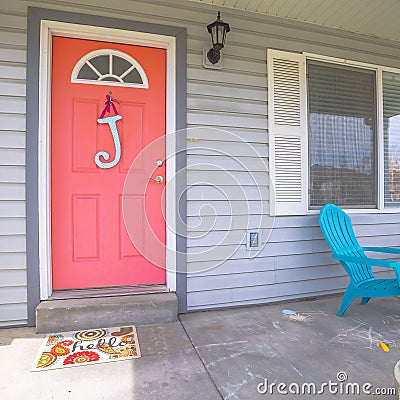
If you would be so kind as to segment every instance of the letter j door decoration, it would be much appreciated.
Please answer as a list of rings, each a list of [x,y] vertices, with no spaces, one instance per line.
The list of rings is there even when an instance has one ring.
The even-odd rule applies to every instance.
[[[118,113],[114,104],[113,103],[117,100],[112,98],[112,92],[110,91],[109,95],[106,95],[106,99],[105,107],[97,122],[101,124],[108,124],[110,128],[114,142],[115,148],[115,157],[113,161],[108,162],[104,162],[100,161],[100,155],[106,160],[110,159],[109,153],[105,152],[106,151],[98,152],[95,156],[95,162],[98,167],[103,168],[111,168],[118,164],[121,154],[121,147],[116,122],[122,118]],[[115,114],[114,116],[104,117],[106,112],[110,112],[111,108],[112,108]]]
[[[156,167],[156,160],[165,160],[165,145],[159,154],[152,154],[147,158],[145,150],[151,142],[165,139],[166,63],[166,53],[164,49],[77,39],[55,36],[52,40],[51,139],[51,229],[52,281],[53,290],[141,285],[165,283],[165,249],[157,246],[159,254],[150,261],[146,258],[146,249],[152,250],[150,234],[156,237],[160,243],[165,243],[164,196],[164,183],[158,184],[149,176],[149,170],[157,168],[157,175],[165,177],[165,163]],[[148,182],[144,191],[142,185],[123,192],[125,179],[133,161],[142,153],[132,172],[139,181]],[[124,209],[128,204],[129,212],[138,221],[144,221],[135,232],[127,233],[122,210],[122,194],[124,198]],[[133,235],[135,246],[130,240]],[[151,232],[144,227],[151,226]]]

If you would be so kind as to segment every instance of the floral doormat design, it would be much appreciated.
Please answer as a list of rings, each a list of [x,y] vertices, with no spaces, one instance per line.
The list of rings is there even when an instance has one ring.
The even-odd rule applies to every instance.
[[[126,326],[124,327],[119,327],[87,330],[49,335],[45,338],[36,357],[33,365],[30,371],[39,371],[55,369],[67,367],[87,365],[115,361],[137,358],[141,357],[137,334],[135,326]]]

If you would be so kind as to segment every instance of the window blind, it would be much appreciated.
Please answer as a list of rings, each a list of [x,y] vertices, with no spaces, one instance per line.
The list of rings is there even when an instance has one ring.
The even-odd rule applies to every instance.
[[[384,138],[384,202],[387,207],[400,207],[400,74],[387,72],[383,72],[382,78],[383,80],[383,116]]]
[[[376,207],[377,190],[376,157],[376,111],[375,72],[368,70],[331,64],[324,64],[310,61],[307,65],[308,102],[309,152],[309,208],[317,208],[328,202],[349,208],[368,208]]]

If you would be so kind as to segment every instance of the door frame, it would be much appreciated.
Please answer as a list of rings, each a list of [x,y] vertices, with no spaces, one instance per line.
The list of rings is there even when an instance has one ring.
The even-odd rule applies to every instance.
[[[47,20],[42,20],[40,24],[39,92],[38,107],[39,108],[38,125],[39,138],[38,143],[38,176],[39,252],[40,300],[46,300],[52,295],[51,232],[51,81],[52,39],[53,35],[75,38],[152,47],[165,49],[167,53],[166,92],[166,241],[166,285],[169,290],[176,291],[177,284],[176,274],[177,257],[176,228],[177,209],[175,176],[176,166],[176,105],[176,38],[172,36],[110,28]]]

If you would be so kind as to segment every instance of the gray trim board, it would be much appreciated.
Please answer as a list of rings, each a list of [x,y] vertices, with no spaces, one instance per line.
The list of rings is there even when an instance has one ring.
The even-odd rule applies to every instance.
[[[39,83],[38,79],[39,73],[40,27],[41,20],[47,20],[104,27],[172,36],[176,38],[176,130],[186,129],[186,29],[184,28],[153,24],[120,19],[32,7],[28,7],[27,50],[27,89],[26,156],[26,179],[27,261],[28,325],[35,326],[35,309],[40,302],[39,279],[39,226],[38,203],[38,147]],[[179,216],[183,223],[179,226],[177,234],[177,247],[178,251],[177,266],[177,294],[179,302],[179,312],[185,312],[187,308],[186,258],[186,198],[184,194],[186,187],[186,174],[177,172],[186,168],[186,138],[181,135],[177,135],[177,144],[176,167],[177,177],[176,194],[179,201]]]
[[[38,79],[39,75],[40,20],[40,18],[37,12],[28,7],[27,62],[27,77],[26,110],[27,114],[26,121],[26,217],[26,246],[27,268],[27,290],[28,312],[28,326],[35,326],[35,308],[40,302],[40,291],[39,287],[40,283],[39,262],[39,226],[38,203],[38,125],[39,83]]]

